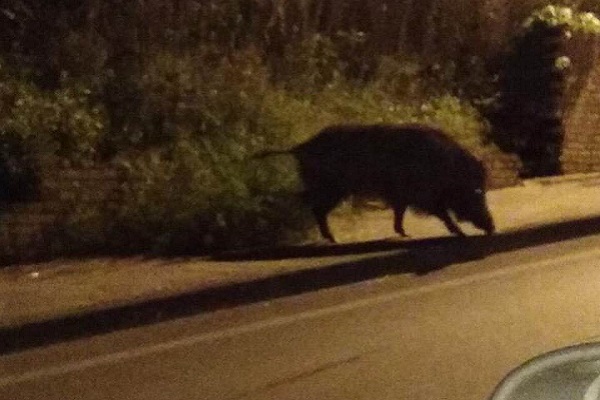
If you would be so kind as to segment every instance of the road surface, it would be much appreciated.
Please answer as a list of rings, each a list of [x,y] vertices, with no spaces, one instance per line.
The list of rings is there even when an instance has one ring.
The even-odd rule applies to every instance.
[[[386,400],[410,399],[479,400],[486,398],[504,375],[520,363],[542,352],[600,337],[600,234],[553,244],[494,254],[480,260],[451,265],[426,275],[401,274],[279,299],[33,349],[0,357],[0,399],[20,400],[121,399],[125,400],[192,399],[221,400],[351,399]],[[445,248],[431,248],[432,254]]]

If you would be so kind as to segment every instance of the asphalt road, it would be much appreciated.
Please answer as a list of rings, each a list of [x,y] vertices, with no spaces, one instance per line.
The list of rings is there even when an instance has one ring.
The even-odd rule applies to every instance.
[[[501,378],[520,363],[544,351],[600,337],[600,234],[558,243],[491,255],[483,259],[452,265],[424,275],[401,274],[240,307],[134,328],[10,354],[0,357],[0,399],[20,400],[117,399],[200,399],[213,400],[358,399],[381,400],[411,399],[480,400],[487,397]],[[432,254],[446,249],[433,247]]]

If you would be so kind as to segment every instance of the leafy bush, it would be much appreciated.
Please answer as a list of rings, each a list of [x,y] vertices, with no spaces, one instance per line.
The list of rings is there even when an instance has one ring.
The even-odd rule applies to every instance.
[[[344,80],[350,80],[356,82],[366,81],[372,74],[376,61],[367,54],[366,36],[363,32],[355,31],[338,31],[335,35],[329,36],[317,33],[300,40],[287,43],[283,52],[283,59],[275,63],[275,80],[283,84],[286,90],[302,95],[309,95],[328,86]]]
[[[293,188],[284,188],[282,182],[277,182],[277,188],[267,193],[249,185],[249,169],[251,161],[232,161],[224,149],[217,151],[210,141],[195,143],[185,140],[179,140],[170,152],[154,150],[122,163],[129,171],[131,183],[126,190],[126,196],[116,220],[116,230],[119,238],[133,248],[142,249],[151,249],[162,252],[204,252],[208,250],[223,249],[252,245],[265,245],[274,241],[297,236],[297,232],[308,226],[306,213],[302,214],[298,200],[294,198]],[[255,177],[256,186],[262,179]]]
[[[35,194],[38,181],[37,170],[51,159],[60,159],[66,162],[79,163],[94,160],[97,144],[104,132],[105,117],[100,108],[92,105],[89,90],[79,85],[67,82],[59,89],[48,92],[41,90],[30,82],[30,78],[12,72],[0,60],[0,171],[2,191],[9,192],[2,195],[2,201],[22,201],[30,198]]]
[[[141,80],[141,87],[143,100],[142,113],[144,121],[144,137],[140,139],[144,144],[151,145],[172,143],[179,137],[189,135],[195,138],[204,137],[208,135],[220,135],[244,125],[259,112],[260,100],[266,88],[268,75],[258,55],[250,51],[236,53],[228,56],[207,48],[199,50],[199,54],[183,56],[167,53],[158,54],[148,65]]]
[[[445,95],[433,98],[422,104],[417,115],[417,119],[424,123],[437,125],[445,130],[459,142],[466,147],[475,150],[486,145],[486,139],[488,132],[488,125],[486,120],[482,117],[477,108],[468,102],[451,95]]]
[[[593,12],[576,12],[571,7],[555,5],[548,5],[533,12],[531,16],[526,19],[523,24],[524,28],[529,28],[537,23],[542,22],[549,26],[562,26],[570,31],[596,34],[600,34],[600,20]]]
[[[0,63],[0,96],[2,107],[0,111],[0,135],[16,135],[34,146],[31,150],[41,157],[55,156],[74,162],[94,159],[98,142],[104,133],[105,117],[100,107],[93,105],[90,99],[91,93],[88,89],[75,83],[66,82],[60,89],[47,92],[39,89],[25,76],[19,76],[12,73]]]

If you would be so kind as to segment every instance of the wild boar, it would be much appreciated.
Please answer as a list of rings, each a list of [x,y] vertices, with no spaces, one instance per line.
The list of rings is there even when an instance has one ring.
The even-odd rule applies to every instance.
[[[394,229],[399,235],[406,236],[403,226],[403,217],[408,206],[422,214],[434,215],[440,219],[451,233],[461,236],[465,235],[451,217],[451,212],[458,221],[468,221],[489,235],[496,229],[486,202],[485,191],[486,172],[482,163],[441,130],[430,126],[414,124],[398,125],[375,125],[340,125],[327,127],[305,142],[285,151],[266,151],[256,156],[263,157],[274,154],[290,153],[296,158],[300,176],[304,184],[303,198],[314,213],[321,235],[330,241],[335,242],[327,221],[327,215],[344,199],[351,195],[362,195],[375,196],[386,202],[394,210]]]

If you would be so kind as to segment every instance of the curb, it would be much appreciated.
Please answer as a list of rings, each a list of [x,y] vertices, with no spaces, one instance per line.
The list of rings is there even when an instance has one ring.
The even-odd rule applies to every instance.
[[[587,184],[596,182],[600,186],[600,173],[593,172],[595,173],[577,173],[565,175],[545,177],[522,180],[522,186],[528,187],[529,186],[546,186],[567,183],[585,183]]]

